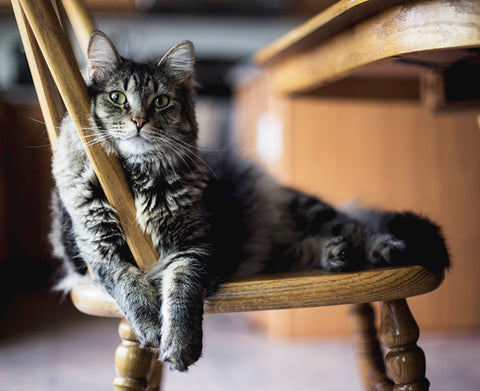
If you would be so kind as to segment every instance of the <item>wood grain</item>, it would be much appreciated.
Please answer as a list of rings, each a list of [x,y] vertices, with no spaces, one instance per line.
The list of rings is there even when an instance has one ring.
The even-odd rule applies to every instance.
[[[122,320],[119,325],[119,334],[122,340],[115,353],[115,365],[117,376],[113,379],[114,391],[136,391],[155,390],[155,388],[149,386],[151,375],[156,371],[155,376],[158,376],[158,366],[156,362],[155,354],[152,350],[140,348],[140,344],[136,338],[128,322]],[[156,389],[158,391],[159,379],[155,379]]]
[[[84,2],[80,0],[61,0],[62,5],[71,24],[76,37],[84,54],[87,52],[89,40],[92,33],[95,29],[91,16]]]
[[[122,318],[123,316],[113,298],[100,286],[93,283],[83,283],[81,284],[77,284],[72,290],[70,296],[75,307],[81,312],[89,315],[111,317]]]
[[[293,45],[300,45],[303,49],[297,53],[276,56],[273,64],[268,66],[268,56],[259,54],[259,64],[264,64],[272,73],[275,89],[282,93],[303,93],[348,75],[367,65],[389,60],[393,57],[403,56],[421,51],[428,51],[476,47],[480,47],[480,3],[475,0],[457,0],[454,7],[449,0],[437,0],[427,1],[421,0],[408,2],[388,8],[332,36],[327,40],[318,42],[312,46],[309,36],[304,34],[302,39],[294,41]],[[304,49],[305,44],[308,48]]]
[[[255,56],[255,60],[257,64],[262,65],[270,64],[282,57],[293,54],[325,40],[336,33],[346,28],[350,27],[364,18],[393,5],[406,2],[406,0],[342,0],[336,2],[326,9],[296,28],[290,31],[270,44],[260,50]]]
[[[132,194],[127,182],[120,163],[115,156],[107,155],[98,144],[84,141],[92,139],[90,116],[90,101],[84,80],[81,76],[75,59],[54,11],[49,0],[21,0],[20,3],[34,34],[36,39],[69,113],[86,148],[86,151],[108,200],[116,210],[126,237],[127,242],[138,265],[143,268],[147,268],[155,263],[158,257],[154,249],[150,238],[141,231],[136,220],[136,211]]]
[[[416,344],[419,337],[419,329],[407,305],[405,299],[381,303],[381,323],[379,334],[381,341],[389,350],[385,359],[388,371],[394,382],[393,391],[427,391],[429,387],[429,382],[425,377],[425,372],[426,366],[424,353]]]
[[[374,269],[366,271],[346,273],[330,273],[319,270],[264,276],[258,276],[250,279],[226,283],[220,289],[206,304],[206,312],[235,312],[261,310],[311,307],[389,300],[418,295],[431,291],[440,285],[443,277],[427,271],[423,268],[418,266],[396,268]]]
[[[430,272],[419,266],[407,266],[409,267],[381,268],[358,272],[340,273],[331,273],[319,270],[313,270],[290,273],[280,273],[272,275],[263,275],[240,279],[223,284],[215,295],[208,299],[205,305],[205,312],[210,313],[237,312],[279,309],[313,307],[390,300],[418,295],[434,290],[442,283],[443,276]],[[89,284],[79,284],[72,290],[71,297],[76,308],[85,313],[97,316],[118,317],[122,316],[111,297],[102,289],[95,285]]]

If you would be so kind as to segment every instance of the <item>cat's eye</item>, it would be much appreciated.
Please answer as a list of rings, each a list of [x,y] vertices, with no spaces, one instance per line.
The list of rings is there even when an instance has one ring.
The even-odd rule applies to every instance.
[[[127,100],[125,94],[119,91],[114,91],[110,93],[110,99],[114,102],[120,105],[124,105]]]
[[[170,100],[168,96],[164,95],[160,95],[154,99],[154,106],[159,109],[164,108],[170,103]]]

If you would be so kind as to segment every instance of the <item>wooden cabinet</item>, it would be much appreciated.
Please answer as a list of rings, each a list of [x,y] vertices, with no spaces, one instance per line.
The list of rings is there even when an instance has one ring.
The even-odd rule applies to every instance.
[[[438,290],[430,294],[410,299],[412,311],[422,330],[475,329],[480,328],[480,314],[476,311],[480,288],[477,281],[480,276],[480,265],[477,258],[480,251],[480,136],[476,111],[435,114],[414,100],[371,100],[306,97],[291,98],[273,93],[271,80],[267,74],[238,85],[235,102],[236,136],[242,150],[259,161],[282,182],[319,196],[328,201],[337,204],[355,200],[363,204],[398,210],[411,210],[427,215],[442,225],[452,254],[453,267]],[[289,337],[313,335],[334,335],[347,333],[350,329],[345,307],[324,308],[266,312],[252,315],[270,334]],[[259,156],[263,149],[257,145],[264,131],[281,136],[281,150],[274,155]],[[271,126],[279,128],[273,131],[261,120],[266,115],[276,119]]]

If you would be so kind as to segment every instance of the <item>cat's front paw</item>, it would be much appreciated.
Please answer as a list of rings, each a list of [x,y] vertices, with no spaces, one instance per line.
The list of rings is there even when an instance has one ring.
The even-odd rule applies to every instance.
[[[405,257],[407,247],[405,242],[389,234],[383,234],[374,238],[368,256],[370,263],[377,265],[401,265]]]
[[[169,363],[171,369],[182,371],[186,371],[190,365],[194,363],[200,358],[202,350],[202,329],[200,323],[199,327],[194,327],[194,329],[172,328],[164,329],[162,333],[162,338],[159,357],[161,361]]]
[[[161,324],[158,316],[157,318],[147,319],[138,320],[129,322],[135,335],[140,343],[141,348],[148,348],[159,349],[161,342]]]
[[[347,239],[342,236],[337,236],[328,240],[325,245],[322,253],[321,264],[325,270],[334,271],[344,271],[356,268],[361,261],[358,253]]]

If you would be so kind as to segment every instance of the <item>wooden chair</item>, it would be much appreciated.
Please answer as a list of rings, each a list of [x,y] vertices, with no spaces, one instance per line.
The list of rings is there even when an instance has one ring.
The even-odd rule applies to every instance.
[[[416,343],[420,332],[409,310],[405,298],[432,291],[441,284],[444,275],[434,273],[419,266],[408,266],[343,273],[330,273],[318,270],[247,278],[223,284],[217,294],[205,303],[206,313],[247,311],[352,304],[352,314],[355,331],[355,341],[361,375],[366,390],[427,390],[429,382],[425,377],[425,356]],[[93,25],[83,5],[78,0],[59,1],[52,4],[50,0],[11,0],[35,84],[51,143],[55,143],[59,124],[64,112],[62,101],[71,115],[80,134],[88,136],[90,106],[88,94],[67,38],[65,23],[69,19],[82,46],[86,47]],[[136,224],[134,202],[119,162],[105,155],[98,145],[91,143],[85,147],[109,202],[116,208],[129,245],[139,267],[144,268],[156,261],[157,257],[149,238],[144,236]],[[115,360],[117,375],[113,382],[115,390],[158,390],[161,380],[161,364],[156,360],[152,351],[141,349],[128,323],[123,319],[118,327],[122,342],[116,351]],[[82,312],[95,316],[122,317],[113,299],[93,282],[76,286],[71,295],[74,305]],[[381,301],[380,341],[390,350],[384,360],[377,337],[372,307],[367,303]],[[386,376],[384,362],[391,378]]]

